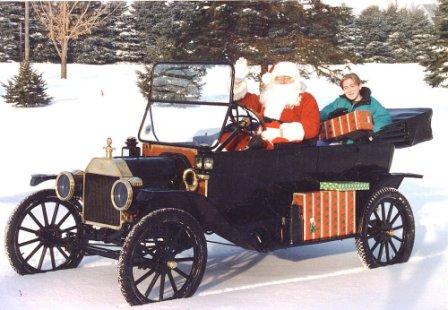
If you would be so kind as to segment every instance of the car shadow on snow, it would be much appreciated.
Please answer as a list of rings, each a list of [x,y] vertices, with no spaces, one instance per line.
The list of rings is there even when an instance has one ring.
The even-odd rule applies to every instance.
[[[246,272],[249,274],[242,281],[257,283],[264,277],[256,275],[268,267],[272,278],[288,278],[292,276],[315,275],[347,269],[363,267],[357,256],[354,239],[344,240],[277,250],[266,254],[249,251],[239,248],[234,248],[223,250],[222,246],[209,246],[209,257],[206,271],[203,282],[199,288],[199,292],[205,292],[227,281],[231,286],[231,279]],[[448,196],[440,191],[435,193],[434,189],[426,188],[415,183],[404,185],[400,191],[406,195],[413,209],[416,225],[416,233],[413,253],[409,263],[405,268],[399,268],[400,265],[383,268],[384,272],[390,273],[391,277],[390,285],[412,291],[413,296],[417,298],[423,294],[425,285],[437,271],[443,257],[440,253],[445,252],[447,248],[448,233],[446,225],[440,229],[430,227],[423,225],[425,216],[424,205],[429,203],[447,201]],[[429,258],[431,262],[431,268],[423,270],[423,266]],[[391,303],[395,297],[392,293],[389,298]],[[421,193],[434,193],[426,196]],[[421,289],[416,292],[416,287]],[[411,275],[408,270],[412,270]],[[409,306],[413,305],[409,302]]]

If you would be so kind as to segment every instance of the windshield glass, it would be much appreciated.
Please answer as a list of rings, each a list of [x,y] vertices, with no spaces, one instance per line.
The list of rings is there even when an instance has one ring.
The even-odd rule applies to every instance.
[[[199,105],[197,104],[177,104],[154,102],[151,106],[146,115],[140,133],[140,139],[144,141],[157,141],[172,144],[181,144],[187,146],[213,146],[217,140],[227,112],[228,106]],[[151,118],[151,111],[152,113],[152,121]]]
[[[230,89],[232,74],[232,67],[227,64],[201,64],[179,63],[159,63],[154,66],[151,95],[152,102],[206,102],[220,104],[228,104],[230,100]]]

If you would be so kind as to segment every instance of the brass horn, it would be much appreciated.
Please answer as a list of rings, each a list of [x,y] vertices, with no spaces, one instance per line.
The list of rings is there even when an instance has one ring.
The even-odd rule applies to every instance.
[[[185,187],[187,191],[196,191],[198,187],[198,178],[196,173],[193,169],[189,168],[190,169],[186,169],[183,173],[183,180]]]

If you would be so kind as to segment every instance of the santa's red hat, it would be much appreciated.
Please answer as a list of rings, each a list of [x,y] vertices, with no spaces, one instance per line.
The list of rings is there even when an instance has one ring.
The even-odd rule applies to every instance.
[[[295,81],[300,82],[301,77],[300,76],[300,72],[298,67],[295,63],[286,61],[282,62],[280,62],[272,66],[269,71],[262,76],[262,82],[266,85],[267,85],[273,81],[276,77],[283,76],[287,76],[293,78]]]

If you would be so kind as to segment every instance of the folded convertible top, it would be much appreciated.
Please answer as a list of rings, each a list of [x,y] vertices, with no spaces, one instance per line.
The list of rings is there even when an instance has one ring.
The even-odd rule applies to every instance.
[[[431,124],[431,120],[433,111],[429,108],[408,108],[404,109],[388,109],[392,117],[392,124],[385,127],[375,135],[375,142],[390,142],[394,144],[396,148],[400,148],[409,147],[422,142],[431,140],[433,138]]]

